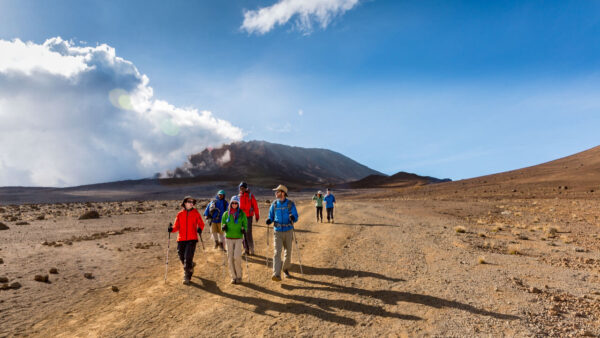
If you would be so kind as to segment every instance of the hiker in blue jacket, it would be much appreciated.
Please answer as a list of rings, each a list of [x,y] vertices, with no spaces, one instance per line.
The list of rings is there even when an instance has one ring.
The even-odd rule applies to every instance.
[[[273,223],[274,233],[273,243],[274,242],[273,272],[272,281],[281,281],[281,270],[283,266],[283,271],[286,278],[290,277],[289,269],[291,266],[291,261],[293,234],[293,223],[298,221],[298,214],[294,202],[287,198],[287,187],[280,185],[274,189],[277,198],[270,206],[268,219],[266,221],[267,225]],[[284,251],[284,261],[282,267],[281,253],[283,247]]]
[[[211,234],[214,241],[214,248],[220,248],[223,252],[225,249],[224,245],[225,237],[223,232],[221,229],[221,222],[222,216],[227,210],[228,206],[228,202],[225,198],[225,191],[220,189],[214,199],[207,206],[204,215],[207,220],[211,226]]]
[[[324,200],[326,204],[326,208],[327,218],[328,222],[330,222],[334,223],[334,205],[336,202],[334,195],[331,193],[330,189],[327,189],[327,193],[324,198]]]

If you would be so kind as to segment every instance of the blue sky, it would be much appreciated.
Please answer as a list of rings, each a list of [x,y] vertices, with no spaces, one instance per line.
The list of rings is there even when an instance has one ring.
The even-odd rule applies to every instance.
[[[232,1],[6,1],[0,2],[0,39],[30,41],[39,44],[56,35],[79,44],[107,44],[149,78],[155,97],[178,107],[192,107],[207,111],[243,130],[245,140],[258,139],[298,146],[330,148],[389,175],[401,170],[443,178],[461,179],[514,169],[555,159],[598,145],[597,130],[600,123],[600,3],[592,1],[363,1],[328,18],[327,25],[310,15],[311,29],[297,22],[298,15],[262,34],[242,29],[245,13],[289,0]]]

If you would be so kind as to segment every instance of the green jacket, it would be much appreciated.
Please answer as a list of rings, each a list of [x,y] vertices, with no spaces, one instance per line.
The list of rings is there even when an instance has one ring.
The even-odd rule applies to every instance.
[[[314,202],[315,200],[315,206],[318,207],[322,207],[323,205],[323,195],[320,196],[322,197],[319,197],[315,194],[312,199]]]
[[[239,239],[243,237],[242,230],[241,232],[242,226],[247,231],[247,218],[244,212],[238,209],[239,213],[237,224],[234,220],[234,216],[229,214],[229,210],[223,214],[221,221],[222,229],[225,225],[227,229],[225,233],[226,238],[235,239]]]

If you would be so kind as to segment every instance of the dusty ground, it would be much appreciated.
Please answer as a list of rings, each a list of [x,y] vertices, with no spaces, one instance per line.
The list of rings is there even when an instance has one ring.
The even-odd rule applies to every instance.
[[[208,235],[204,233],[205,251],[199,245],[195,259],[197,264],[192,286],[181,285],[181,266],[176,257],[175,241],[172,237],[168,281],[164,283],[167,225],[177,212],[179,201],[0,206],[0,220],[11,229],[0,231],[0,276],[23,285],[18,289],[0,290],[0,336],[257,336],[550,336],[600,335],[600,212],[596,200],[510,197],[453,199],[450,193],[442,198],[377,190],[362,196],[352,193],[337,195],[336,224],[316,223],[310,196],[291,196],[298,202],[300,217],[296,231],[302,254],[303,276],[297,264],[293,269],[293,278],[277,283],[270,281],[271,272],[265,268],[266,245],[264,216],[254,230],[258,255],[249,259],[250,272],[242,285],[230,285],[221,251],[213,250]],[[77,220],[85,209],[100,211],[101,219]],[[49,283],[33,281],[36,274],[49,275]],[[261,197],[261,213],[265,216],[268,205]],[[86,279],[83,273],[92,273],[93,279]],[[47,273],[54,266],[59,274]]]

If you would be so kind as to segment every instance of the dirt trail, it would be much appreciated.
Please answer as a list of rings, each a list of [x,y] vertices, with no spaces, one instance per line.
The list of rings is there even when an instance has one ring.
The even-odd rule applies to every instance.
[[[205,233],[206,252],[198,245],[196,257],[197,266],[190,286],[181,285],[181,266],[176,256],[175,241],[171,241],[170,261],[167,285],[163,282],[166,233],[163,228],[168,215],[146,224],[146,233],[132,233],[121,236],[126,243],[142,235],[162,243],[149,252],[112,257],[112,264],[124,267],[112,273],[121,290],[116,293],[111,291],[106,280],[92,288],[73,285],[75,291],[64,301],[48,295],[54,305],[40,305],[40,312],[30,309],[31,317],[17,322],[15,312],[8,311],[9,325],[3,335],[19,333],[38,336],[222,336],[290,335],[319,336],[405,336],[423,335],[446,336],[501,335],[529,336],[553,332],[568,333],[579,327],[597,329],[595,313],[589,313],[567,331],[547,331],[541,324],[547,311],[550,290],[558,294],[566,289],[580,296],[599,286],[597,280],[571,280],[571,270],[539,263],[547,245],[532,248],[530,254],[517,256],[499,252],[482,251],[478,246],[483,239],[471,231],[461,234],[454,231],[455,226],[467,224],[463,219],[446,211],[472,207],[471,214],[487,209],[490,205],[444,201],[384,199],[374,200],[341,200],[336,210],[336,224],[315,223],[313,206],[307,202],[298,202],[300,220],[297,224],[297,236],[301,249],[304,275],[300,274],[297,252],[293,256],[292,278],[277,283],[270,280],[271,272],[265,266],[266,244],[264,218],[267,205],[261,205],[263,218],[254,228],[257,255],[249,258],[250,282],[244,261],[244,284],[231,286],[221,252],[213,249]],[[539,294],[527,292],[530,284],[541,288],[548,283],[548,289]],[[489,264],[478,264],[477,259],[484,253]],[[590,271],[587,278],[596,276]]]

